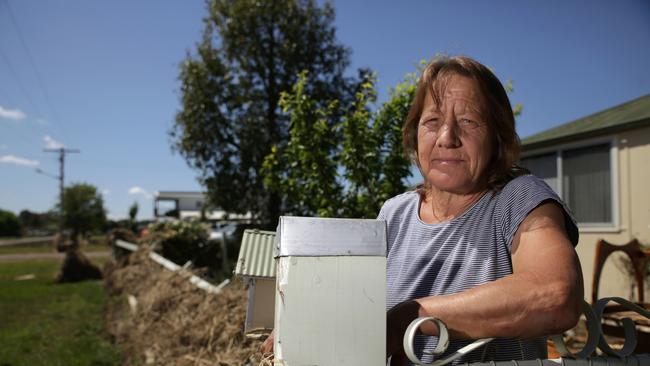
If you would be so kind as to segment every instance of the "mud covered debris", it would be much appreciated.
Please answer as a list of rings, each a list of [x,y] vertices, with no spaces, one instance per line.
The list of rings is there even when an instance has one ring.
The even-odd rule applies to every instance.
[[[124,352],[124,364],[171,365],[260,365],[261,356],[257,351],[262,341],[247,339],[243,334],[246,306],[246,291],[238,281],[234,281],[218,294],[209,294],[188,282],[189,271],[170,272],[148,258],[148,246],[144,246],[136,252],[120,261],[107,263],[104,273],[107,290],[111,296],[107,317],[109,331]]]

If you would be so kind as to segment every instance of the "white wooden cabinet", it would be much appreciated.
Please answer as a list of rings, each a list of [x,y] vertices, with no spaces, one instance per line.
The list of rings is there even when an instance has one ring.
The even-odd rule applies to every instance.
[[[281,217],[277,235],[277,262],[275,308],[275,364],[290,366],[317,365],[321,366],[372,365],[385,365],[386,263],[386,233],[385,222],[376,220]]]

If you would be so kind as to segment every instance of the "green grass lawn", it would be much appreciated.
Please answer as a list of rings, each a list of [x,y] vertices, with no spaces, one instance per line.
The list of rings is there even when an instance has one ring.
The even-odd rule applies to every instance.
[[[93,281],[71,284],[57,284],[53,282],[61,262],[57,260],[31,260],[27,261],[0,263],[0,366],[37,365],[60,366],[85,365],[119,365],[121,360],[119,350],[108,341],[104,328],[104,308],[107,297],[103,290],[101,281]],[[34,273],[35,279],[19,281],[15,277]]]

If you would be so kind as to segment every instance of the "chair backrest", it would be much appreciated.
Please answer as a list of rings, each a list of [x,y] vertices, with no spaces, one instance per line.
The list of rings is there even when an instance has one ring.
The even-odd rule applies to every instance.
[[[632,264],[637,285],[638,302],[644,302],[644,280],[646,256],[637,239],[634,239],[624,245],[613,245],[601,239],[597,243],[596,250],[594,270],[592,286],[592,304],[598,300],[598,291],[601,274],[603,266],[606,260],[613,252],[620,251],[624,252],[629,258]]]

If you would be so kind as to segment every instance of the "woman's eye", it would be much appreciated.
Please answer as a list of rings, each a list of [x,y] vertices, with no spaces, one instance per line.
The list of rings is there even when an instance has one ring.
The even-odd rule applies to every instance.
[[[435,127],[440,125],[440,119],[438,118],[430,118],[426,120],[425,120],[424,124],[427,126]]]
[[[473,129],[479,127],[479,122],[469,119],[461,119],[459,122],[459,123],[463,129],[464,128]]]

